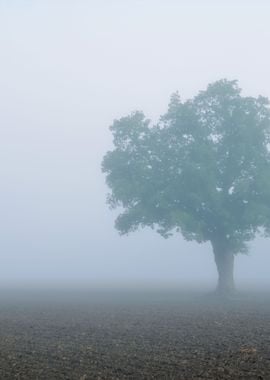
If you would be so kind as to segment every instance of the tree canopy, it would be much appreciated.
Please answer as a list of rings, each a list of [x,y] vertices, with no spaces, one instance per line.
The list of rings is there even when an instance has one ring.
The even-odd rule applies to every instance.
[[[124,235],[141,227],[149,226],[166,238],[176,232],[180,232],[186,240],[194,240],[200,243],[208,241],[224,241],[233,253],[244,252],[247,248],[246,243],[255,237],[257,232],[269,233],[270,208],[270,112],[268,99],[261,96],[255,97],[243,96],[237,82],[224,79],[211,84],[192,99],[182,101],[178,93],[172,94],[167,113],[154,125],[139,111],[115,121],[110,128],[113,134],[114,149],[105,155],[102,165],[110,191],[108,202],[112,208],[120,206],[120,212],[115,224],[118,231]]]

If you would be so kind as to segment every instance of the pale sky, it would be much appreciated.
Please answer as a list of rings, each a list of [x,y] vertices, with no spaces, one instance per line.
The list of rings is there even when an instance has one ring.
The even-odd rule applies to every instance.
[[[119,237],[113,226],[116,213],[110,211],[105,203],[107,189],[100,168],[102,157],[111,146],[111,136],[108,128],[112,121],[136,109],[143,110],[147,116],[155,120],[165,112],[171,93],[178,90],[184,99],[191,97],[212,81],[223,78],[238,79],[244,93],[252,96],[263,95],[270,97],[270,55],[269,51],[270,31],[270,4],[266,1],[147,1],[101,0],[46,1],[0,0],[0,252],[0,284],[67,283],[142,283],[211,282],[216,281],[216,271],[210,246],[184,242],[180,235],[166,241],[150,230],[139,231],[127,237]],[[252,244],[249,256],[236,257],[236,278],[238,283],[245,281],[270,284],[269,273],[270,260],[269,241],[257,240]]]

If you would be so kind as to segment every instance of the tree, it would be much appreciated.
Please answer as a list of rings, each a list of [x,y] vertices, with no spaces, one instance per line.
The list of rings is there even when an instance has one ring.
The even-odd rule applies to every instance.
[[[121,207],[121,212],[116,220],[115,225],[120,234],[126,234],[141,227],[150,227],[166,238],[175,233],[180,232],[186,240],[194,240],[200,243],[209,241],[212,246],[219,277],[217,291],[227,294],[234,291],[233,267],[235,254],[247,252],[247,245],[259,232],[269,236],[270,204],[270,113],[268,98],[260,96],[256,98],[242,96],[237,81],[229,81],[224,79],[211,84],[192,99],[182,102],[178,93],[172,95],[167,112],[155,126],[140,112],[135,112],[114,122],[110,128],[113,134],[114,150],[107,152],[102,163],[102,169],[111,192],[108,196],[108,202],[111,207]]]

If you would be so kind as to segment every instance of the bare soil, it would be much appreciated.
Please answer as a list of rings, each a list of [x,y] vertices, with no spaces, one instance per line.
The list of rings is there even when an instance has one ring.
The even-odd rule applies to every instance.
[[[1,291],[0,296],[0,379],[6,380],[13,379],[44,379],[49,380],[74,379],[78,380],[107,379],[213,379],[270,379],[270,294],[242,294],[235,298],[222,301],[210,296],[176,291],[86,291],[31,291]]]

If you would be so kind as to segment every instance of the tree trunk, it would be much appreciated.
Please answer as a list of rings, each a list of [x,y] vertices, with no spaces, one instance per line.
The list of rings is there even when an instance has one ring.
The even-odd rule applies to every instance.
[[[232,294],[235,290],[234,281],[234,255],[227,247],[226,243],[222,242],[212,242],[213,250],[218,273],[218,280],[217,291],[219,294],[226,295]]]

